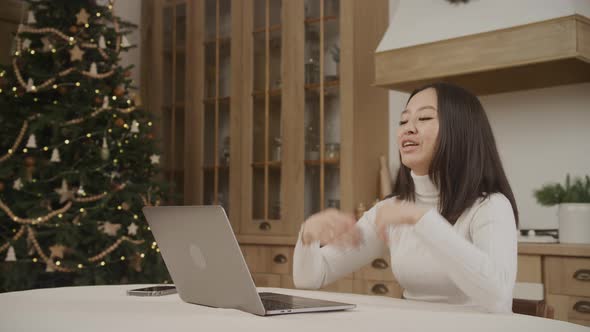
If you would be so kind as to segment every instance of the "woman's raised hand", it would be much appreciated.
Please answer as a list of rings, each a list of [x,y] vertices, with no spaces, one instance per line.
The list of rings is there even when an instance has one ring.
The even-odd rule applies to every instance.
[[[345,213],[335,209],[327,209],[310,216],[304,223],[302,238],[303,244],[308,244],[314,241],[319,241],[321,245],[331,244],[340,247],[358,247],[361,242],[361,236],[359,228],[356,225],[356,220],[352,214]]]

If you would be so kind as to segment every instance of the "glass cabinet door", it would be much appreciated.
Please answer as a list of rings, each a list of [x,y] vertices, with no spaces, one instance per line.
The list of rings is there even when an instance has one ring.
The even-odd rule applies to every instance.
[[[185,0],[165,1],[162,6],[162,44],[163,50],[162,55],[162,70],[163,78],[161,87],[162,99],[162,127],[163,153],[161,162],[166,180],[174,184],[174,192],[181,197],[184,190],[184,169],[185,141],[184,137],[185,129],[185,111],[186,55],[187,5]]]
[[[231,0],[205,0],[204,9],[204,40],[203,44],[204,64],[203,107],[204,111],[203,122],[204,139],[203,152],[203,204],[222,205],[229,215],[229,204],[230,138],[231,53]]]
[[[340,12],[338,0],[305,0],[305,47],[304,51],[305,85],[305,114],[304,118],[305,160],[305,174],[304,213],[305,218],[325,208],[340,208],[340,144],[341,140],[340,127],[340,74],[339,70],[340,54],[340,41],[339,20]]]
[[[251,182],[251,201],[246,213],[247,225],[244,230],[251,233],[264,232],[271,233],[277,229],[277,224],[282,219],[281,196],[282,170],[282,147],[283,141],[282,118],[282,75],[281,71],[282,53],[281,0],[249,0],[246,10],[248,16],[246,42],[249,43],[247,49],[250,53],[246,58],[251,59],[250,70],[252,81],[248,83],[251,88],[247,99],[251,108],[248,130],[249,139],[251,143],[250,151],[251,161],[249,165]]]

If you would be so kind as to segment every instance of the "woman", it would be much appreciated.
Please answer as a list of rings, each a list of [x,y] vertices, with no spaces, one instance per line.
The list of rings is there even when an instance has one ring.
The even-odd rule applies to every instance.
[[[350,215],[334,210],[323,211],[309,217],[302,225],[294,256],[294,282],[296,287],[316,289],[328,284],[364,266],[389,249],[392,269],[397,280],[404,289],[403,295],[406,299],[455,304],[473,307],[482,311],[509,313],[512,309],[512,293],[515,282],[517,263],[517,231],[518,213],[515,201],[500,160],[491,128],[483,108],[476,97],[462,88],[446,83],[435,83],[418,89],[411,94],[405,110],[401,114],[397,135],[401,164],[392,196],[378,203],[357,222]]]

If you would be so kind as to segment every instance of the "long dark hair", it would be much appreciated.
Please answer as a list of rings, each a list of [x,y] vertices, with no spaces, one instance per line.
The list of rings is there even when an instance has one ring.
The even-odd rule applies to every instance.
[[[518,211],[514,196],[506,176],[499,156],[491,127],[483,107],[477,97],[461,87],[452,84],[440,82],[426,85],[413,91],[408,100],[421,91],[432,87],[436,90],[438,106],[439,132],[433,158],[429,168],[429,177],[439,190],[439,212],[453,225],[464,211],[473,205],[478,198],[485,198],[494,193],[501,193],[510,201],[516,222],[518,226]],[[397,196],[402,200],[415,201],[414,185],[409,168],[402,164],[400,154],[400,165],[392,196]]]

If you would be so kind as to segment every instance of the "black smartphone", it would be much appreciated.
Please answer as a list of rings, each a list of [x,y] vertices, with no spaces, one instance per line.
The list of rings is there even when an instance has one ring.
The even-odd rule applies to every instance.
[[[175,286],[167,285],[163,285],[159,286],[154,286],[148,287],[129,290],[127,292],[128,295],[135,296],[160,296],[172,294],[177,293]]]

